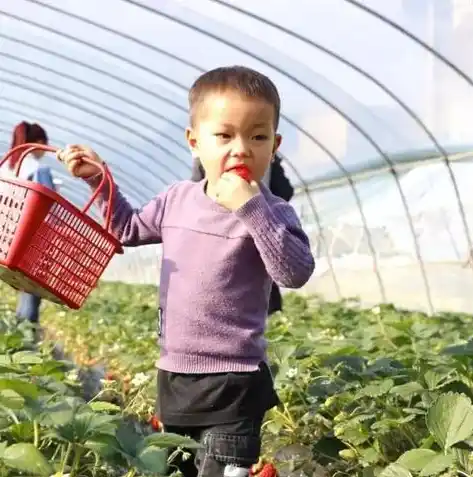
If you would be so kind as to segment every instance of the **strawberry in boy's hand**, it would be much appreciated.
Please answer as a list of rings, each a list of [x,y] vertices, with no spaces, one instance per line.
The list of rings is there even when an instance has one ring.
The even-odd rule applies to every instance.
[[[239,164],[233,167],[228,171],[226,172],[231,172],[236,174],[243,179],[249,183],[251,182],[251,172],[249,168],[244,164]]]
[[[215,188],[215,198],[216,202],[231,211],[236,211],[252,198],[257,195],[260,191],[258,184],[251,179],[251,173],[247,165],[239,164],[226,169],[220,177]]]

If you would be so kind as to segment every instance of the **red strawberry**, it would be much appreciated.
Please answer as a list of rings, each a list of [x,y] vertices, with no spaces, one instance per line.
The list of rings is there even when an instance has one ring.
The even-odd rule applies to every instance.
[[[106,381],[107,380],[115,380],[115,376],[114,373],[109,371],[110,372],[106,372],[104,377]]]
[[[278,477],[277,470],[272,463],[268,463],[263,466],[263,468],[258,475],[258,477]]]
[[[152,415],[154,416],[151,416],[148,422],[155,431],[160,431],[162,428],[162,424],[159,419],[156,415]]]
[[[249,169],[246,165],[242,164],[240,164],[236,166],[231,168],[230,171],[233,172],[248,182],[251,182],[251,173]]]
[[[264,463],[260,460],[257,464],[253,465],[251,469],[250,470],[250,475],[260,477],[278,477],[277,471],[273,464],[269,463]]]

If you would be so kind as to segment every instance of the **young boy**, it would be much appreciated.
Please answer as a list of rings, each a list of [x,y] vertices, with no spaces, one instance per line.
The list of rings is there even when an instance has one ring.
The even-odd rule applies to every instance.
[[[300,288],[307,282],[315,268],[309,242],[292,207],[272,194],[260,181],[280,144],[282,138],[277,132],[280,110],[280,98],[275,85],[265,76],[248,68],[236,66],[220,68],[207,72],[197,79],[189,93],[190,125],[186,132],[187,141],[194,156],[199,157],[205,170],[205,179],[199,182],[183,181],[172,185],[139,210],[134,210],[118,190],[114,196],[112,216],[113,231],[125,246],[163,243],[163,259],[160,283],[159,331],[160,357],[158,365],[159,399],[159,415],[166,431],[187,435],[202,442],[204,448],[197,453],[195,462],[189,461],[180,468],[185,476],[226,477],[248,476],[250,467],[259,459],[261,425],[266,411],[278,403],[267,361],[264,335],[271,281],[285,288]],[[58,154],[73,175],[84,178],[93,189],[98,186],[97,168],[80,161],[84,154],[98,163],[102,160],[90,149],[83,146],[70,146]],[[236,173],[236,167],[243,165],[249,170],[252,180],[248,182]],[[109,206],[106,191],[99,196],[103,215]]]

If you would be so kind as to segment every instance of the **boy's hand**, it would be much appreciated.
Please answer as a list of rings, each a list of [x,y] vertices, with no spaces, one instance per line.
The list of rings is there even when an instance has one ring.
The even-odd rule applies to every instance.
[[[82,178],[88,178],[98,174],[101,170],[96,165],[80,160],[85,156],[90,160],[98,164],[103,164],[103,162],[99,156],[89,147],[80,145],[68,145],[66,148],[58,152],[57,159],[65,164],[71,175]]]
[[[222,175],[216,185],[216,202],[228,209],[232,211],[236,211],[249,201],[253,197],[257,195],[260,191],[258,184],[253,181],[250,183],[236,174],[230,172],[222,174]]]

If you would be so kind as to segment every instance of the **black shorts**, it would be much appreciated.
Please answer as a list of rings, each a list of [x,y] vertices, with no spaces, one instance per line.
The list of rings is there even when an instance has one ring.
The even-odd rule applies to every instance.
[[[240,476],[247,476],[252,465],[258,462],[261,449],[261,430],[262,420],[246,419],[229,424],[225,424],[206,427],[198,427],[164,426],[165,431],[187,436],[201,443],[203,447],[185,461],[181,453],[170,465],[169,475],[178,468],[184,477],[223,477],[228,469],[228,475]]]

